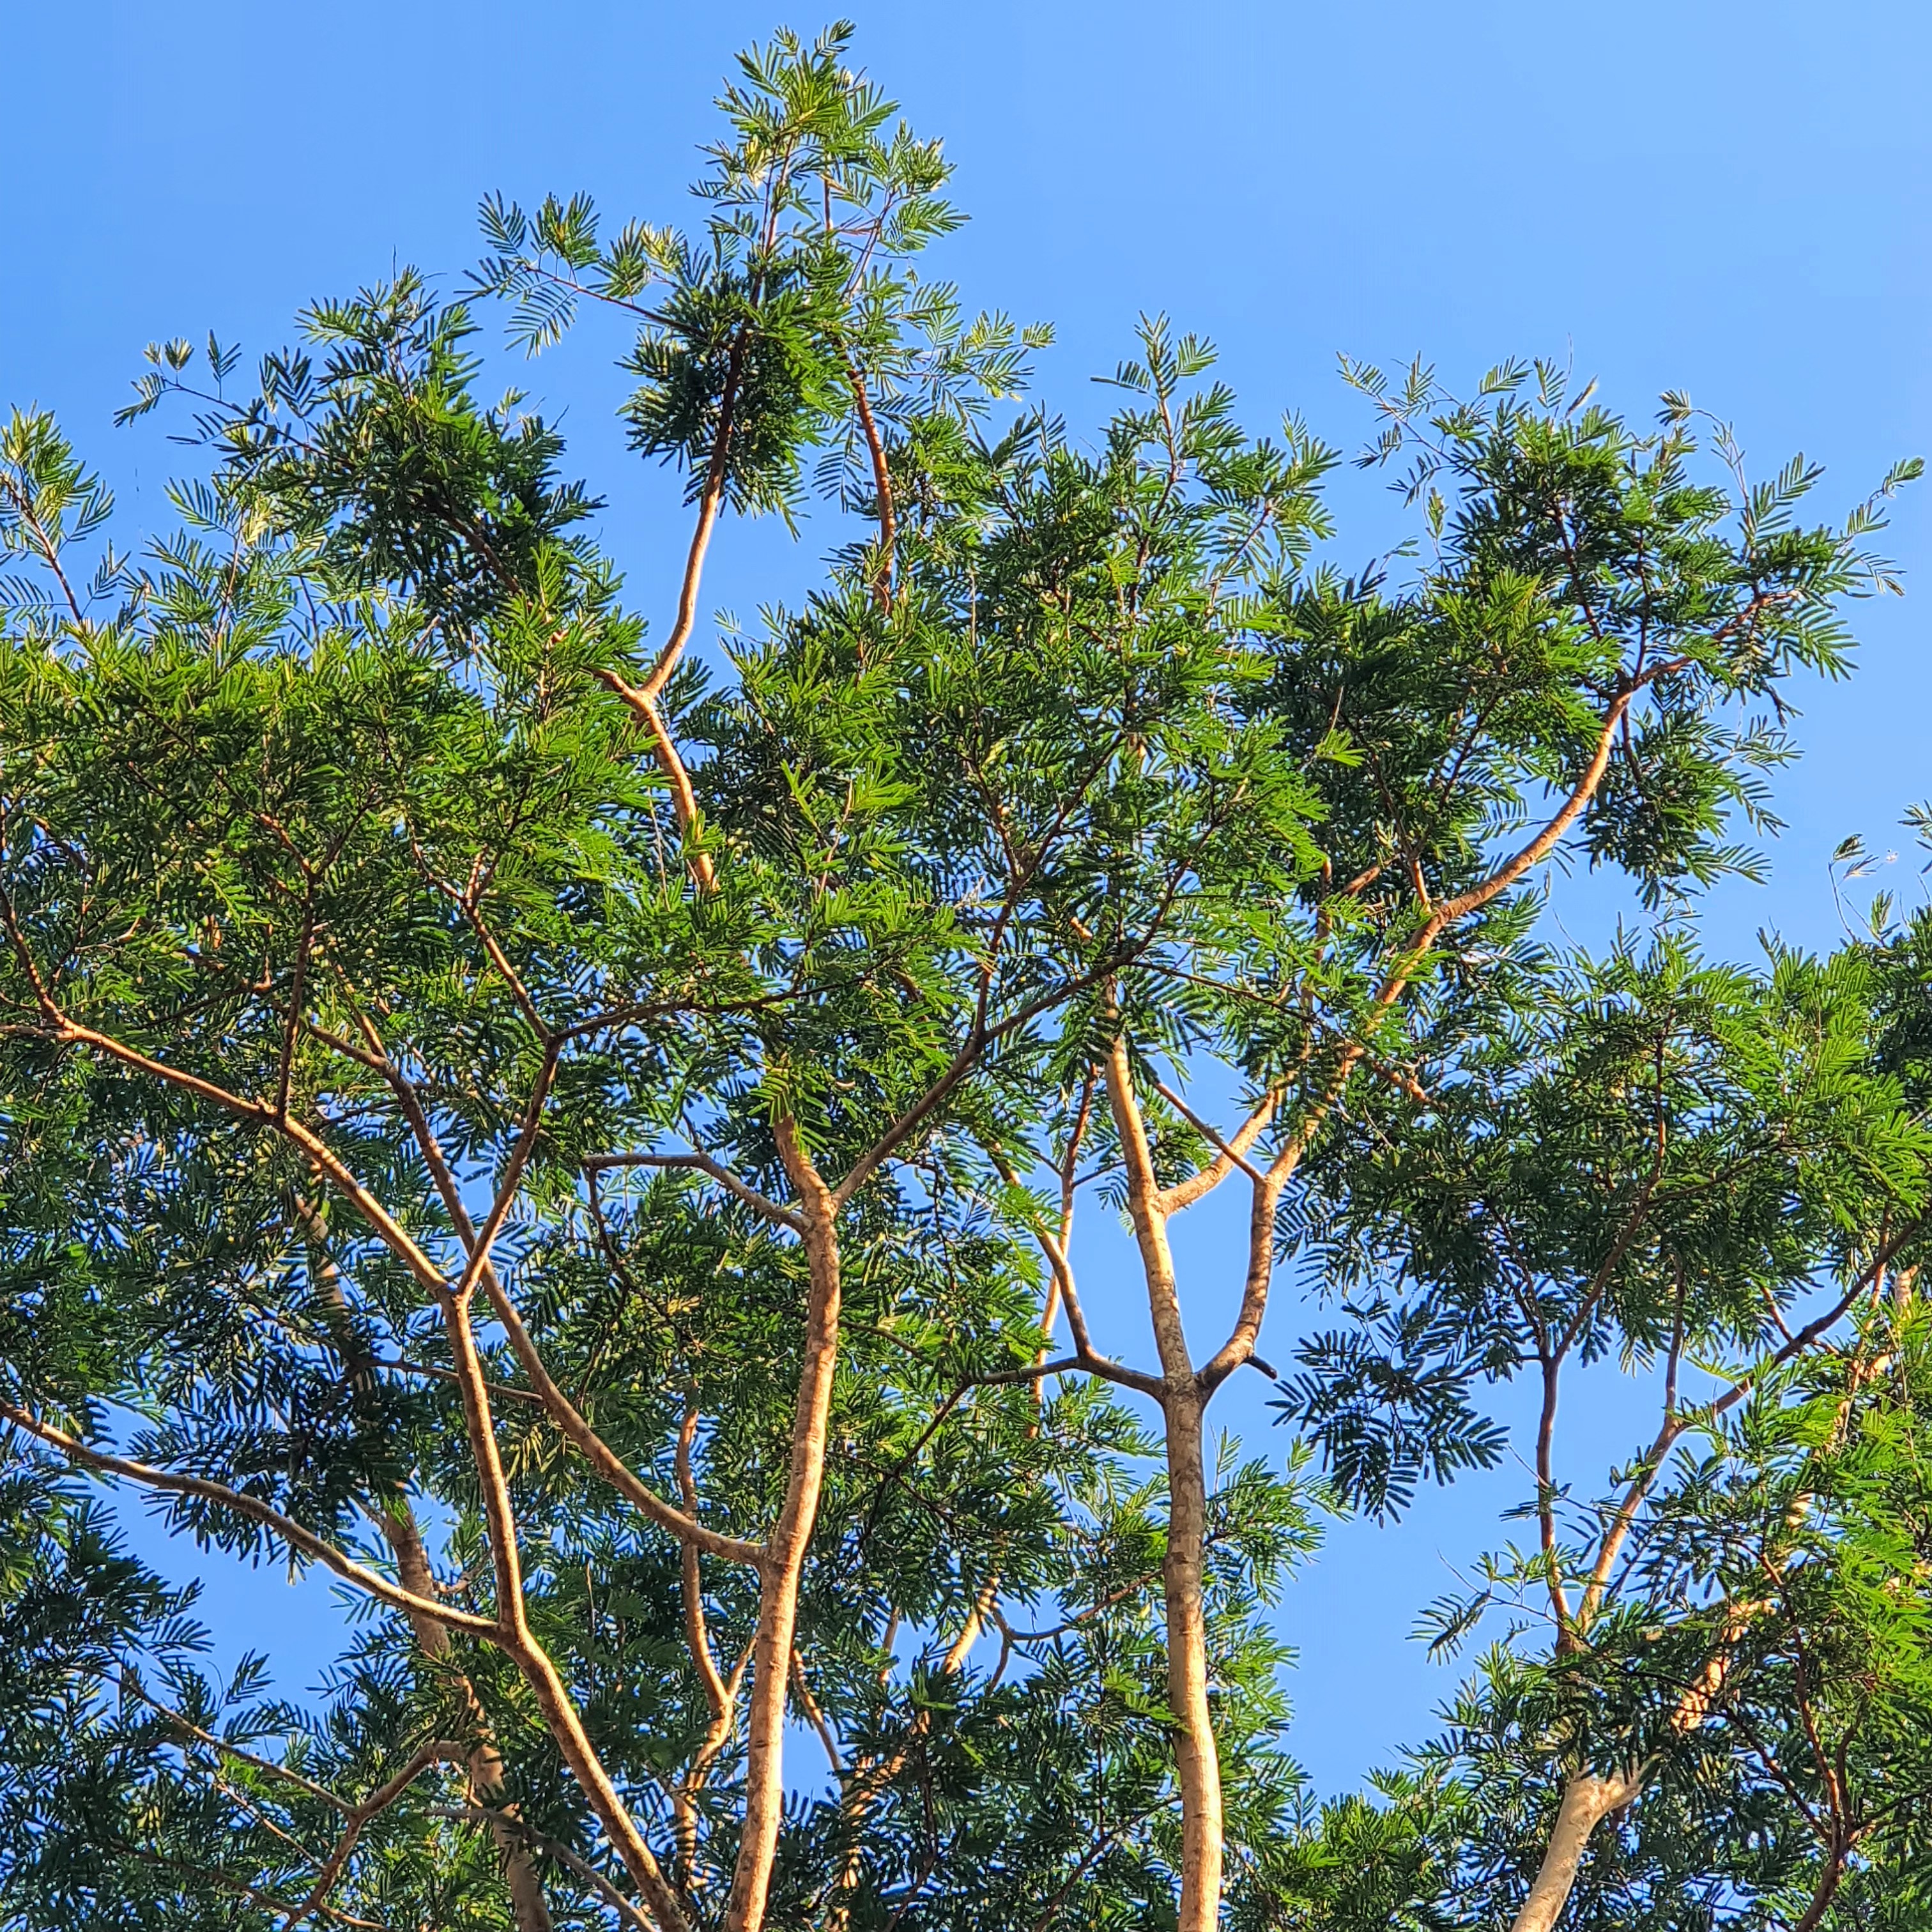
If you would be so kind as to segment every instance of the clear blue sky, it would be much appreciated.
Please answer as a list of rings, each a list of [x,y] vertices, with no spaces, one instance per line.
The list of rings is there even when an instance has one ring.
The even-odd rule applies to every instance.
[[[1668,386],[1729,417],[1765,467],[1799,448],[1828,466],[1823,501],[1845,506],[1904,453],[1931,452],[1932,10],[1906,0],[1832,7],[1783,0],[1622,0],[1616,5],[1385,0],[928,4],[859,8],[859,56],[924,132],[944,135],[972,226],[945,251],[968,299],[1058,326],[1038,388],[1078,423],[1098,412],[1086,379],[1124,354],[1136,311],[1161,308],[1215,338],[1257,428],[1291,406],[1352,448],[1366,423],[1334,374],[1336,352],[1394,361],[1421,351],[1461,382],[1510,352],[1572,357],[1612,404],[1640,413]],[[611,214],[675,220],[732,50],[783,20],[811,32],[824,16],[758,5],[330,0],[330,4],[0,2],[0,148],[8,215],[0,292],[0,401],[54,406],[114,482],[134,527],[158,520],[170,453],[160,428],[108,429],[146,341],[212,328],[253,350],[284,340],[295,308],[410,262],[454,275],[474,257],[476,198],[590,189]],[[1823,858],[1851,830],[1883,849],[1903,807],[1925,794],[1932,501],[1921,486],[1892,533],[1910,594],[1862,609],[1863,666],[1849,684],[1803,695],[1805,761],[1781,787],[1790,824],[1768,887],[1726,890],[1708,917],[1713,944],[1743,950],[1762,924],[1821,945],[1836,931]],[[1348,1526],[1283,1606],[1301,1653],[1296,1746],[1324,1788],[1346,1784],[1421,1732],[1450,1682],[1400,1636],[1526,1485],[1509,1469],[1426,1502],[1399,1532]],[[530,387],[566,414],[580,470],[614,500],[605,530],[642,609],[662,609],[686,536],[672,482],[622,454],[606,337],[590,331],[527,373]],[[246,1616],[291,1688],[313,1676],[332,1637],[325,1592],[211,1570],[209,1605]],[[811,567],[774,530],[730,528],[714,553],[712,601],[742,610],[797,590]],[[1570,1437],[1587,1481],[1638,1430],[1607,1391],[1576,1404]],[[1396,528],[1388,501],[1352,476],[1339,486],[1349,562],[1383,547]],[[1135,1317],[1100,1240],[1089,1290],[1132,1341]],[[1185,1237],[1204,1280],[1224,1277],[1226,1231],[1208,1222]],[[1229,1415],[1260,1444],[1259,1378]]]

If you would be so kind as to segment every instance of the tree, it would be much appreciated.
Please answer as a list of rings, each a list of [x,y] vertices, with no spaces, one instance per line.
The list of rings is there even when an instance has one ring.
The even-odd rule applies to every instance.
[[[1923,1694],[1916,1436],[1922,1425],[1913,1283],[1925,1201],[1925,1124],[1919,1073],[1884,1013],[1893,999],[1923,1001],[1915,943],[1898,934],[1825,962],[1780,952],[1762,976],[1702,965],[1680,940],[1574,974],[1498,1097],[1409,1122],[1321,1218],[1332,1266],[1350,1278],[1386,1265],[1416,1300],[1384,1316],[1412,1387],[1455,1380],[1482,1358],[1528,1361],[1541,1384],[1533,1549],[1489,1562],[1472,1593],[1435,1610],[1437,1646],[1452,1649],[1498,1604],[1516,1618],[1416,1769],[1448,1812],[1451,1852],[1420,1886],[1522,1929],[1574,1925],[1707,1924],[1721,1912],[1783,1909],[1770,1922],[1818,1925],[1846,1877],[1875,1867],[1878,1897],[1913,1866],[1926,1769],[1895,1716]],[[1652,1370],[1662,1410],[1656,1432],[1600,1499],[1560,1477],[1557,1396],[1564,1370],[1616,1348]],[[1618,1844],[1583,1873],[1592,1836],[1610,1816],[1624,1820]],[[1333,1395],[1340,1378],[1309,1374],[1304,1402]],[[1366,1353],[1349,1355],[1358,1390]]]
[[[1875,1056],[1866,1032],[1886,1000],[1913,1014],[1917,941],[1720,971],[1675,939],[1599,964],[1552,955],[1536,933],[1546,871],[1571,854],[1622,873],[1654,907],[1752,861],[1731,821],[1769,822],[1763,774],[1787,754],[1750,709],[1850,651],[1841,607],[1884,578],[1876,498],[1839,528],[1801,525],[1810,470],[1749,484],[1723,431],[1673,398],[1640,433],[1546,364],[1491,372],[1473,401],[1353,370],[1384,425],[1377,460],[1401,460],[1428,558],[1400,583],[1316,557],[1332,453],[1294,420],[1254,439],[1210,350],[1148,320],[1102,440],[1018,406],[1046,336],[980,316],[915,258],[957,219],[946,166],[846,62],[849,32],[779,38],[740,66],[693,236],[634,223],[610,236],[584,200],[483,211],[488,254],[459,302],[410,272],[302,319],[304,345],[240,365],[214,340],[152,350],[130,415],[187,409],[202,469],[175,488],[178,528],[138,558],[94,552],[112,509],[60,430],[17,415],[0,447],[0,540],[19,565],[0,652],[0,1130],[5,1136],[4,1418],[22,1552],[4,1600],[19,1634],[0,1900],[20,1924],[976,1925],[1368,1922],[1507,1900],[1524,1927],[1553,1924],[1602,1816],[1688,1815],[1678,1765],[1722,1724],[1736,1776],[1784,1793],[1823,1850],[1766,1862],[1714,1806],[1697,1810],[1702,1870],[1863,1898],[1907,1816],[1895,1796],[1923,1678],[1912,1594],[1891,1622],[1828,1580],[1867,1579],[1916,1520],[1911,1322],[1860,1312],[1913,1265],[1929,1145],[1907,1018]],[[1318,1504],[1396,1508],[1500,1449],[1478,1385],[1533,1364],[1544,1380],[1538,1547],[1496,1589],[1546,1594],[1554,1652],[1493,1653],[1448,1739],[1388,1793],[1311,1814],[1285,1751],[1282,1658],[1262,1614],[1312,1545]],[[513,394],[478,400],[473,302],[508,303],[511,340],[535,352],[594,302],[634,323],[632,444],[687,477],[692,536],[662,644],[590,535],[602,506],[563,475],[556,431]],[[134,1564],[86,1498],[90,1476],[146,1492],[172,1529],[249,1556],[322,1567],[363,1612],[320,1712],[277,1702],[254,1664],[217,1684],[190,1601]],[[1572,1534],[1552,1454],[1564,1365],[1616,1346],[1669,1362],[1663,1430],[1609,1510]],[[732,514],[794,514],[815,490],[848,536],[800,609],[693,656],[710,546]],[[1274,1271],[1292,1257],[1347,1292],[1340,1325],[1296,1343],[1278,1381],[1302,1442],[1283,1461],[1216,1455],[1204,1413],[1258,1352]],[[1241,1314],[1198,1361],[1166,1234],[1172,1217],[1239,1176],[1251,1196]],[[1080,1193],[1124,1210],[1144,1268],[1156,1365],[1102,1353],[1074,1268]],[[788,1725],[815,1732],[827,1762],[816,1796],[785,1762]],[[1730,1349],[1725,1391],[1680,1402],[1678,1368]],[[1786,1316],[1827,1271],[1833,1305],[1790,1330]],[[1337,1893],[1322,1874],[1369,1857],[1371,1889]]]

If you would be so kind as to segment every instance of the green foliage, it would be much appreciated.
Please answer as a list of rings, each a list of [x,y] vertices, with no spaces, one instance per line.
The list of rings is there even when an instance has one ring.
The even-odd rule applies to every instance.
[[[1418,562],[1350,579],[1328,563],[1334,460],[1298,418],[1258,438],[1213,373],[1213,352],[1144,317],[1092,438],[1016,412],[1040,331],[969,320],[914,262],[958,219],[947,166],[846,62],[849,28],[754,50],[723,99],[692,234],[634,222],[611,236],[584,200],[485,202],[488,253],[464,302],[411,272],[301,317],[238,394],[238,352],[160,345],[127,415],[187,404],[201,465],[139,559],[96,551],[111,505],[51,418],[17,414],[0,441],[0,1924],[509,1926],[518,1859],[568,1925],[672,1922],[617,1823],[655,1845],[665,1896],[688,1924],[724,1923],[752,1832],[752,1656],[776,1626],[785,1524],[802,1521],[788,1682],[794,1729],[818,1734],[828,1768],[794,1757],[764,1922],[777,1927],[1157,1926],[1174,1923],[1183,1860],[1166,1600],[1184,1515],[1173,1476],[1177,1384],[1094,1356],[1044,1372],[1068,1289],[1073,1200],[1119,1201],[1132,1150],[1098,1072],[1119,1040],[1162,1187],[1271,1162],[1294,1178],[1258,1218],[1263,1276],[1278,1256],[1330,1298],[1324,1324],[1271,1348],[1292,1444],[1200,1480],[1208,1696],[1226,1821],[1230,1926],[1472,1927],[1514,1910],[1566,1780],[1641,1765],[1643,1789],[1593,1856],[1567,1924],[1688,1928],[1798,1918],[1822,1894],[1833,1924],[1910,1925],[1924,1861],[1927,1383],[1910,1283],[1932,1166],[1931,924],[1874,916],[1870,940],[1832,958],[1701,959],[1683,929],[1566,957],[1538,935],[1550,875],[1574,859],[1673,914],[1773,826],[1790,680],[1846,667],[1846,600],[1886,582],[1876,498],[1838,526],[1799,520],[1816,472],[1795,462],[1768,484],[1668,399],[1661,427],[1638,430],[1557,371],[1492,371],[1472,403],[1354,370],[1420,513]],[[1372,1796],[1318,1804],[1288,1756],[1286,1670],[1268,1616],[1328,1507],[1396,1510],[1504,1450],[1486,1391],[1617,1361],[1665,1384],[1663,1432],[1602,1502],[1558,1479],[1546,1439],[1534,1549],[1494,1556],[1439,1637],[1508,1620],[1440,1738]],[[515,394],[482,401],[484,300],[533,353],[593,301],[635,328],[622,405],[634,446],[682,471],[698,515],[680,614],[657,646],[598,542],[560,434]],[[313,1708],[276,1700],[262,1668],[217,1684],[190,1608],[119,1549],[78,1470],[144,1487],[186,1543],[293,1568],[328,1562],[358,1606],[352,1640]],[[723,510],[794,515],[815,488],[836,535],[821,580],[753,630],[681,656]],[[1206,1118],[1230,1096],[1262,1111],[1236,1151]]]
[[[1332,1277],[1414,1327],[1419,1309],[1440,1323],[1415,1382],[1494,1376],[1533,1364],[1551,1403],[1565,1355],[1610,1356],[1662,1382],[1663,1424],[1600,1498],[1570,1486],[1539,1453],[1539,1545],[1487,1558],[1471,1592],[1434,1606],[1424,1626],[1444,1652],[1499,1618],[1505,1625],[1409,1775],[1366,1820],[1344,1808],[1306,1823],[1289,1872],[1326,1871],[1366,1829],[1401,1846],[1396,1892],[1366,1897],[1297,1875],[1283,1881],[1283,1924],[1481,1925],[1515,1912],[1544,1854],[1556,1798],[1579,1773],[1637,1778],[1639,1797],[1600,1833],[1570,1895],[1564,1926],[1642,1928],[1921,1924],[1925,1807],[1932,1772],[1922,1750],[1928,1678],[1924,1312],[1916,1294],[1928,1166],[1918,1024],[1927,984],[1914,930],[1822,962],[1778,951],[1759,976],[1701,965],[1681,940],[1567,969],[1484,1106],[1390,1130],[1317,1221]],[[1292,1396],[1334,1438],[1345,1475],[1396,1430],[1426,1420],[1414,1395],[1362,1376],[1352,1385],[1311,1350]]]

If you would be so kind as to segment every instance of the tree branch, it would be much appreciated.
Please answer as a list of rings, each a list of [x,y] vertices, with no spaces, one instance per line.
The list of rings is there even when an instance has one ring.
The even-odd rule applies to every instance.
[[[353,1559],[271,1504],[220,1484],[153,1467],[93,1447],[11,1402],[0,1399],[0,1418],[85,1467],[165,1492],[194,1497],[225,1508],[268,1529],[294,1550],[321,1564],[376,1599],[410,1615],[428,1617],[446,1627],[494,1637],[499,1629],[495,1620],[460,1610],[404,1589]]]
[[[398,1799],[412,1782],[433,1763],[448,1761],[460,1762],[462,1754],[457,1747],[436,1741],[421,1746],[403,1768],[362,1804],[347,1809],[347,1823],[335,1847],[325,1863],[308,1898],[285,1915],[279,1932],[288,1932],[322,1906],[338,1882],[362,1832],[368,1823]]]
[[[607,1444],[553,1378],[487,1255],[476,1275],[515,1357],[554,1424],[602,1478],[660,1527],[725,1560],[757,1565],[762,1559],[762,1546],[712,1532],[668,1502],[640,1479]],[[384,1055],[382,1066],[418,1144],[458,1239],[473,1256],[478,1246],[478,1234],[421,1100],[412,1084]]]
[[[1225,1138],[1163,1082],[1154,1080],[1155,1089],[1220,1150],[1216,1161],[1177,1185],[1162,1191],[1160,1198],[1164,1211],[1171,1215],[1184,1210],[1207,1194],[1237,1167],[1257,1183],[1262,1177],[1246,1158],[1247,1152],[1266,1127],[1279,1104],[1279,1091],[1270,1089],[1230,1140]]]
[[[604,1874],[572,1850],[536,1831],[512,1811],[471,1802],[464,1805],[439,1805],[424,1808],[426,1815],[454,1822],[476,1822],[516,1834],[531,1848],[557,1862],[590,1887],[627,1924],[642,1932],[651,1932],[651,1922]]]
[[[1618,1554],[1670,1448],[1689,1428],[1722,1414],[1745,1398],[1762,1376],[1793,1359],[1836,1324],[1903,1250],[1925,1229],[1928,1217],[1921,1216],[1882,1244],[1872,1262],[1834,1305],[1733,1382],[1724,1394],[1693,1410],[1669,1414],[1612,1514],[1577,1616],[1580,1625],[1586,1627],[1600,1607]]]
[[[802,1234],[804,1224],[798,1214],[746,1184],[714,1157],[700,1152],[683,1154],[610,1154],[589,1157],[581,1163],[586,1173],[628,1167],[650,1167],[698,1171],[712,1179],[736,1198],[764,1217],[796,1233]]]

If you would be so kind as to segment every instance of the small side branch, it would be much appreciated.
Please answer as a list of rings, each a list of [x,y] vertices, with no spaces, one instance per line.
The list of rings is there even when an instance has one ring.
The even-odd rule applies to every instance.
[[[448,1628],[494,1639],[500,1633],[496,1620],[456,1609],[402,1588],[357,1562],[288,1516],[256,1498],[206,1479],[164,1470],[90,1446],[68,1432],[9,1402],[0,1400],[0,1418],[83,1467],[166,1493],[190,1496],[229,1509],[269,1530],[296,1551],[320,1563],[369,1595],[410,1616],[426,1617]]]
[[[1670,1450],[1690,1427],[1722,1415],[1746,1398],[1763,1375],[1792,1360],[1827,1334],[1885,1273],[1900,1252],[1926,1231],[1927,1216],[1916,1217],[1882,1244],[1872,1261],[1834,1304],[1731,1384],[1724,1394],[1692,1410],[1672,1406],[1612,1513],[1578,1613],[1579,1624],[1586,1627],[1601,1606],[1620,1551]]]
[[[538,1832],[510,1811],[472,1802],[459,1805],[434,1805],[424,1808],[428,1816],[450,1821],[476,1822],[514,1834],[531,1849],[554,1861],[590,1888],[626,1924],[638,1932],[653,1932],[651,1922],[601,1872],[574,1851]]]
[[[586,1173],[599,1173],[613,1169],[633,1167],[692,1171],[703,1173],[746,1205],[767,1220],[802,1234],[805,1226],[800,1215],[748,1185],[713,1157],[701,1152],[676,1154],[631,1153],[599,1155],[586,1159],[582,1164]]]
[[[700,819],[690,777],[653,693],[631,683],[616,671],[605,669],[595,674],[600,682],[620,698],[643,722],[650,736],[657,762],[670,789],[679,827],[687,839],[695,841],[701,832]],[[716,889],[716,873],[711,856],[700,843],[693,843],[688,861],[692,874],[700,892],[707,895]]]
[[[1220,1150],[1216,1160],[1190,1177],[1164,1191],[1161,1202],[1169,1214],[1183,1210],[1214,1190],[1237,1168],[1258,1183],[1262,1178],[1246,1156],[1274,1118],[1282,1099],[1280,1089],[1271,1089],[1261,1100],[1231,1138],[1225,1138],[1162,1082],[1155,1082],[1156,1090]]]
[[[762,1560],[762,1546],[712,1532],[670,1504],[643,1482],[608,1446],[555,1382],[488,1257],[418,1093],[386,1057],[380,1063],[426,1162],[446,1210],[472,1261],[483,1254],[476,1274],[537,1400],[543,1404],[554,1424],[602,1478],[658,1526],[722,1558],[755,1565]],[[378,1053],[381,1042],[370,1036],[370,1051]]]
[[[1178,1093],[1157,1078],[1152,1082],[1156,1091],[1219,1150],[1220,1158],[1212,1165],[1177,1186],[1162,1191],[1162,1208],[1170,1214],[1190,1204],[1208,1192],[1235,1167],[1258,1182],[1262,1176],[1246,1157],[1246,1151],[1263,1130],[1277,1102],[1273,1092],[1266,1096],[1231,1142],[1192,1108]]]
[[[306,1900],[284,1915],[280,1932],[288,1932],[325,1906],[364,1830],[370,1822],[394,1804],[422,1772],[436,1762],[460,1762],[464,1754],[457,1746],[436,1741],[421,1746],[403,1768],[362,1804],[347,1810],[346,1826]]]

